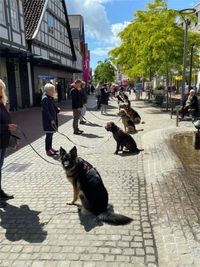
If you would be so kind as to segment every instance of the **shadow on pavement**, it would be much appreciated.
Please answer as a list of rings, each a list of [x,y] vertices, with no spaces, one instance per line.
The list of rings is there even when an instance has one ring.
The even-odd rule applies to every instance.
[[[81,135],[82,137],[91,138],[103,138],[103,136],[98,136],[100,135],[86,133],[82,133]]]
[[[45,134],[42,127],[42,116],[41,107],[33,107],[35,108],[30,108],[13,112],[11,112],[12,123],[19,125],[23,132],[27,135],[29,143],[30,142],[31,143],[43,136]],[[72,119],[73,115],[72,114],[70,103],[69,101],[64,101],[61,103],[55,105],[57,105],[61,108],[61,112],[58,116],[59,126],[65,123],[71,119]],[[26,141],[21,134],[18,134],[21,138],[18,150],[19,149],[20,149],[27,145]],[[14,150],[9,150],[7,154],[8,155],[9,155],[15,152]]]
[[[96,227],[103,226],[103,223],[97,219],[97,217],[93,214],[79,207],[78,209],[78,213],[81,225],[83,225],[86,232],[88,232],[95,228]]]
[[[104,127],[100,125],[95,123],[86,123],[85,126],[98,127]]]
[[[15,241],[24,240],[30,243],[41,243],[45,240],[47,236],[47,232],[43,230],[43,228],[44,224],[39,223],[40,219],[39,216],[40,212],[33,210],[30,209],[28,205],[22,205],[19,207],[14,206],[9,204],[7,204],[4,208],[0,210],[0,215],[1,221],[0,226],[7,230],[6,231],[5,237],[9,240],[13,242]]]

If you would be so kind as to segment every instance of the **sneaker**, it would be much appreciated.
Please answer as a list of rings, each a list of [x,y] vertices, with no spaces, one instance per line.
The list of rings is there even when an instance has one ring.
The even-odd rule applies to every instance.
[[[55,153],[57,154],[59,151],[52,148],[51,150]]]
[[[82,125],[86,124],[86,121],[82,120],[81,119],[80,124],[84,124]]]
[[[15,198],[14,197],[13,195],[9,195],[7,194],[2,190],[0,190],[0,200],[7,200]]]
[[[50,156],[51,157],[56,155],[56,153],[51,149],[46,152],[47,156]]]

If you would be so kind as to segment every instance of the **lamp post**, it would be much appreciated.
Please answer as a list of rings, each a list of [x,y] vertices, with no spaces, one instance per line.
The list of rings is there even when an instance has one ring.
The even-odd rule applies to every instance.
[[[184,15],[194,14],[196,11],[196,9],[192,8],[188,8],[190,9],[183,9],[179,11],[179,13],[183,19],[185,24],[184,37],[184,45],[183,62],[183,66],[182,83],[181,99],[181,103],[183,103],[184,99],[185,84],[186,80],[186,74],[187,56],[187,49],[188,31],[189,19],[185,18]]]
[[[190,62],[189,77],[189,89],[191,89],[192,79],[192,74],[193,60],[193,56],[195,43],[194,45],[194,42],[191,46],[190,57]]]

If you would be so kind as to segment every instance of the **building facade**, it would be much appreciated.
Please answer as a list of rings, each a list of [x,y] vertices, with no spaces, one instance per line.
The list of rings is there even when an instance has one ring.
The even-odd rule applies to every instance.
[[[84,58],[85,56],[85,42],[84,25],[84,21],[82,16],[80,15],[69,15],[69,20],[72,36],[73,41],[76,55],[77,59],[77,62],[78,60],[80,65],[81,63],[82,68],[81,72],[77,73],[74,73],[74,80],[79,79],[83,79]]]
[[[9,97],[9,105],[11,110],[15,110],[19,107],[25,108],[30,105],[30,96],[28,81],[28,73],[26,60],[27,56],[26,44],[24,24],[24,20],[22,0],[0,0],[0,65],[0,77],[5,83],[7,87],[7,93]]]
[[[42,92],[44,84],[48,81],[56,84],[58,81],[61,85],[63,98],[68,86],[73,80],[73,73],[78,73],[82,71],[82,66],[81,61],[77,54],[76,54],[71,34],[66,5],[64,0],[38,0],[36,1],[24,0],[24,11],[25,19],[26,37],[27,43],[30,54],[29,66],[30,72],[32,91],[34,92],[33,97],[33,103],[37,102],[37,97],[39,98]]]

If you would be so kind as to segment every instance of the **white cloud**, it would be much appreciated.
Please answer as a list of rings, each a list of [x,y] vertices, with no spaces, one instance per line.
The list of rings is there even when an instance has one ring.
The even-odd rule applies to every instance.
[[[69,14],[79,14],[83,15],[84,18],[85,28],[86,37],[89,37],[94,39],[95,41],[103,43],[107,45],[111,44],[115,45],[119,44],[119,39],[117,36],[120,31],[126,26],[127,26],[129,22],[119,23],[113,24],[111,25],[107,16],[106,10],[104,4],[108,2],[117,1],[115,0],[66,0],[67,5]]]
[[[99,48],[95,48],[95,49],[91,51],[91,54],[102,57],[107,56],[108,56],[108,52],[114,47],[97,47]]]
[[[99,41],[107,42],[109,40],[107,40],[112,34],[109,21],[106,12],[105,8],[103,4],[110,1],[111,0],[83,0],[85,1],[79,0],[66,0],[69,12],[69,14],[82,14],[84,18],[86,36],[92,38],[93,38]]]
[[[117,42],[114,44],[118,45],[120,42],[120,38],[118,36],[121,31],[124,31],[122,30],[130,24],[130,22],[128,21],[124,21],[123,23],[119,23],[113,24],[111,25],[111,29],[113,36],[113,42]]]

